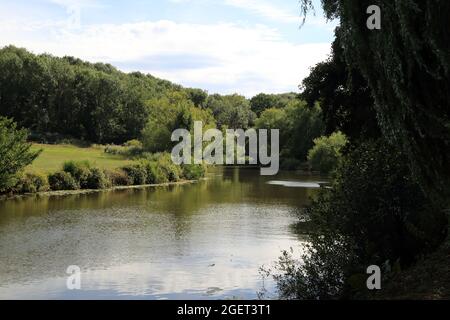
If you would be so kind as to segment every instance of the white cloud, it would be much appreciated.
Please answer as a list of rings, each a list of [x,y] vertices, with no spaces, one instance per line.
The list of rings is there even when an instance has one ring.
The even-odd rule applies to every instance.
[[[224,0],[224,3],[227,5],[248,10],[257,14],[261,16],[275,21],[287,23],[295,23],[300,24],[302,20],[299,15],[293,15],[291,12],[284,10],[277,6],[271,4],[264,1],[258,0]]]
[[[37,53],[48,52],[59,56],[70,55],[91,61],[110,62],[130,71],[137,69],[184,85],[201,87],[210,91],[224,93],[238,92],[249,96],[261,92],[278,92],[295,91],[303,78],[308,75],[310,67],[325,59],[330,49],[330,43],[297,45],[283,40],[275,29],[260,25],[249,27],[224,23],[207,25],[179,23],[165,21],[159,21],[123,24],[109,24],[85,26],[76,30],[66,28],[56,29],[45,25],[31,31],[24,26],[5,32],[0,32],[0,46],[11,44],[22,46]],[[158,59],[165,56],[176,57],[176,67],[168,68],[154,68],[158,63]],[[184,64],[184,57],[194,57],[203,59],[209,63]]]
[[[98,7],[99,5],[97,1],[95,0],[46,0],[51,3],[62,6],[67,8],[74,7]]]

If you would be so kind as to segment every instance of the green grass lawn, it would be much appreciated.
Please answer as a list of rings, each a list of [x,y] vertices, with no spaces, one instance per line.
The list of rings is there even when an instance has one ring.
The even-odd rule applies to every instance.
[[[43,151],[39,156],[27,169],[27,171],[36,172],[34,171],[51,172],[61,170],[62,166],[65,161],[83,161],[87,160],[94,166],[104,169],[111,169],[120,167],[129,164],[131,161],[124,158],[118,155],[112,155],[104,153],[103,148],[94,148],[92,147],[84,148],[71,145],[51,145],[33,144],[32,150],[37,150],[42,149]]]

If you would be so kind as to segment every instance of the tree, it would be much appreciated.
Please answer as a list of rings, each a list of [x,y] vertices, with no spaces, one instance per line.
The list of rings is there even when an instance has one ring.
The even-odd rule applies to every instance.
[[[277,94],[269,94],[261,93],[250,99],[251,110],[259,117],[262,113],[264,111],[268,109],[275,108],[283,108],[287,106],[290,102],[297,99],[297,94],[293,93]]]
[[[260,116],[256,121],[255,126],[258,129],[278,129],[283,130],[286,123],[286,114],[285,110],[281,109],[271,108],[263,111]]]
[[[345,135],[340,132],[336,132],[329,136],[325,136],[318,138],[314,140],[314,146],[308,153],[308,160],[313,170],[319,171],[324,174],[328,174],[333,171],[337,168],[342,158],[342,150],[347,143],[347,139]]]
[[[275,96],[262,93],[260,93],[252,98],[250,101],[252,111],[255,112],[258,117],[262,114],[265,110],[277,107],[276,102]]]
[[[142,139],[145,151],[156,152],[170,151],[173,144],[171,137],[173,131],[177,129],[186,129],[192,132],[195,121],[202,121],[205,128],[215,127],[215,122],[210,110],[203,110],[194,106],[193,102],[189,98],[186,92],[182,91],[174,91],[159,99],[154,99],[147,101],[146,105],[149,113],[148,121],[142,132]]]
[[[322,113],[321,108],[317,105],[312,108],[308,107],[305,102],[299,100],[290,103],[285,109],[286,115],[286,134],[283,135],[285,142],[285,155],[302,161],[306,161],[308,152],[314,145],[314,140],[324,134],[324,124],[322,118]]]
[[[349,150],[338,168],[335,179],[330,188],[323,188],[304,214],[310,218],[309,224],[312,231],[309,240],[310,244],[307,248],[301,263],[292,259],[292,255],[285,253],[280,260],[275,278],[282,298],[295,299],[328,299],[351,298],[355,291],[368,294],[365,281],[367,280],[366,270],[369,265],[381,265],[397,266],[400,270],[412,264],[418,255],[433,251],[446,237],[445,213],[431,202],[405,164],[407,159],[403,153],[382,139],[374,141],[367,141]]]
[[[266,109],[256,121],[256,129],[276,129],[280,130],[280,148],[282,158],[286,158],[296,159],[300,161],[306,161],[308,151],[313,147],[314,139],[320,137],[323,133],[323,123],[320,109],[317,105],[311,109],[303,101],[297,100],[292,100],[286,107],[281,109],[275,108]]]
[[[14,186],[18,173],[28,165],[32,163],[35,158],[40,154],[40,151],[33,152],[30,149],[32,145],[26,142],[28,134],[25,129],[18,130],[16,124],[11,120],[0,116],[0,192],[3,192]]]
[[[430,195],[437,194],[446,200],[449,191],[450,175],[450,111],[448,107],[450,102],[450,54],[449,29],[450,2],[446,0],[427,1],[417,0],[379,0],[375,2],[382,10],[380,31],[369,30],[366,24],[368,17],[365,13],[368,7],[374,3],[370,0],[353,1],[349,0],[322,0],[323,6],[328,19],[339,18],[341,29],[342,43],[347,65],[358,67],[370,87],[375,102],[375,106],[379,123],[385,137],[399,145],[406,154],[415,172]],[[302,0],[302,10],[307,11],[311,6],[311,0]]]
[[[189,89],[185,89],[188,95],[189,99],[193,102],[195,106],[199,108],[203,108],[204,107],[208,97],[208,93],[205,91],[200,89],[192,88],[187,88]]]
[[[324,62],[318,63],[311,71],[310,75],[304,79],[301,86],[302,92],[301,96],[311,108],[319,101],[321,108],[326,130],[325,131],[328,135],[338,131],[342,132],[353,142],[363,139],[378,138],[381,134],[377,120],[374,103],[369,86],[359,70],[355,66],[347,65],[342,45],[341,34],[339,27],[335,32],[336,38],[333,43],[330,58]]]
[[[247,129],[250,125],[253,118],[254,120],[253,113],[251,110],[249,101],[244,97],[236,94],[224,96],[214,94],[207,99],[206,108],[210,110],[217,122],[218,127],[221,128],[226,127],[232,129]]]
[[[126,74],[107,64],[98,63],[92,64],[73,57],[60,58],[49,55],[35,55],[23,49],[10,46],[0,49],[0,115],[11,118],[20,126],[30,129],[34,137],[46,142],[48,136],[70,137],[100,143],[120,143],[137,138],[147,122],[147,110],[144,101],[161,98],[169,91],[183,89],[167,81],[137,72]],[[201,103],[205,92],[195,92],[192,99]]]

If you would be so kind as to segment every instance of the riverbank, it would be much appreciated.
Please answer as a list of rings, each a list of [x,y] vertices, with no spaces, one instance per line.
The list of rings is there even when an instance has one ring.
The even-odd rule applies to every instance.
[[[200,180],[185,180],[181,181],[156,184],[133,185],[129,186],[119,186],[102,189],[84,189],[74,190],[52,191],[40,192],[32,193],[18,194],[4,195],[0,195],[0,201],[19,199],[33,197],[56,197],[61,196],[80,195],[96,193],[108,192],[122,190],[137,189],[141,189],[163,187],[191,184],[198,183]]]
[[[440,249],[419,261],[416,265],[389,278],[383,289],[372,298],[386,300],[446,300],[450,299],[450,240],[448,239],[446,243],[442,245]]]
[[[407,269],[392,275],[387,278],[382,285],[382,290],[374,294],[370,299],[383,300],[446,300],[450,299],[450,236],[447,236],[447,240],[442,244],[438,250],[422,258],[414,265]],[[449,227],[449,235],[450,233],[450,225]]]

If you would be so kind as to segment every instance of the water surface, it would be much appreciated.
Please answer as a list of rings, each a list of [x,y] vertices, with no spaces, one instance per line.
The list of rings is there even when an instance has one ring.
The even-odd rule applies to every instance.
[[[219,168],[212,170],[207,179],[196,184],[134,190],[126,190],[60,197],[34,197],[0,202],[0,299],[219,299],[255,299],[262,284],[258,270],[261,265],[269,265],[280,255],[280,251],[291,247],[300,248],[305,238],[295,234],[292,225],[314,191],[307,186],[321,180],[283,172],[276,177],[262,177],[255,169]],[[66,286],[66,270],[71,264],[81,267],[81,290],[68,290]],[[303,184],[304,188],[293,188],[292,183]],[[269,183],[272,181],[287,181],[288,183]]]

